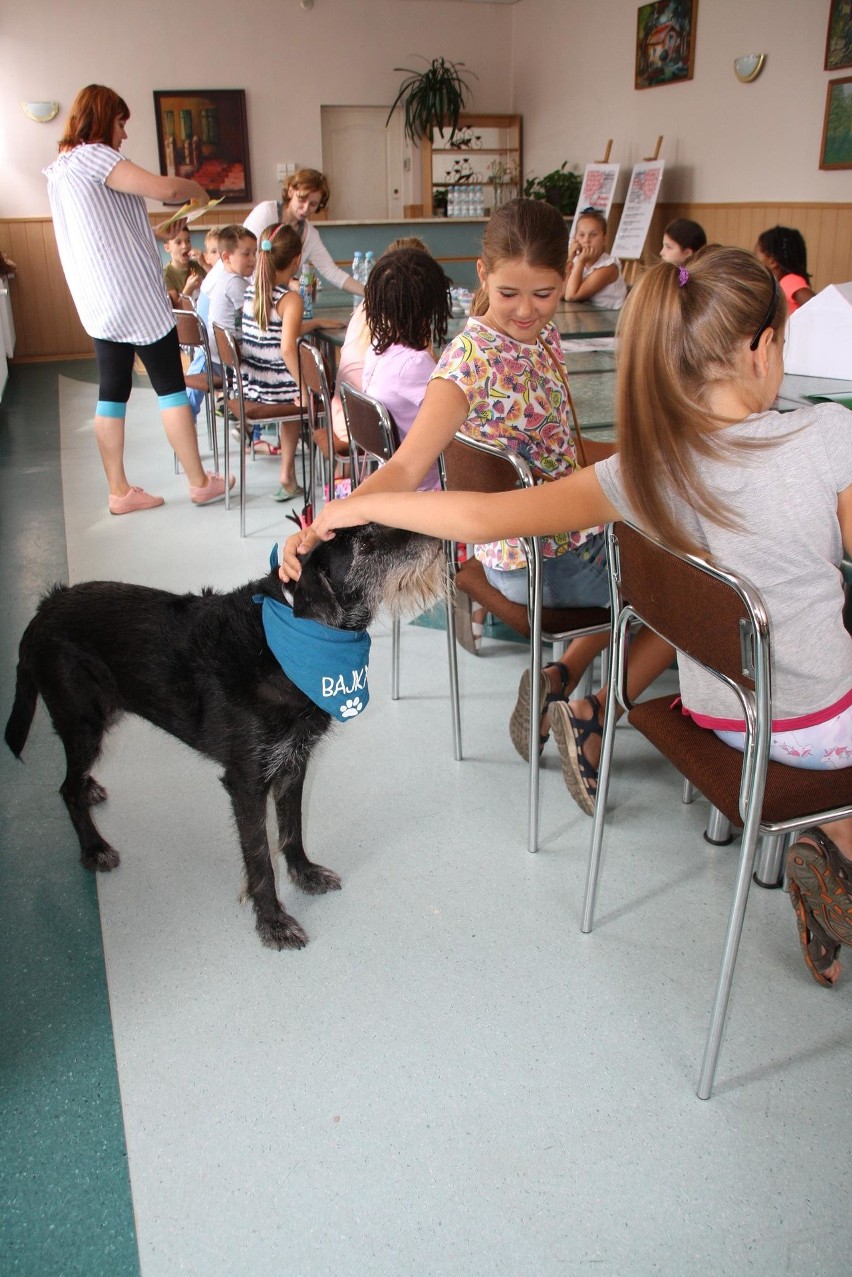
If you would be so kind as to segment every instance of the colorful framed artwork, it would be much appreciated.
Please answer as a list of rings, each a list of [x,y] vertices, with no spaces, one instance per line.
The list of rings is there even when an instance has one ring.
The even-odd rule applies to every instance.
[[[824,170],[845,169],[852,169],[852,76],[834,80],[828,83],[824,123],[819,167]]]
[[[635,89],[643,89],[693,79],[698,0],[657,0],[639,7],[637,17]]]
[[[210,196],[228,202],[251,203],[252,194],[247,127],[245,90],[187,90],[153,91],[160,167],[161,174],[192,178],[203,186]]]
[[[852,66],[852,0],[831,0],[826,41],[825,70],[835,70]]]

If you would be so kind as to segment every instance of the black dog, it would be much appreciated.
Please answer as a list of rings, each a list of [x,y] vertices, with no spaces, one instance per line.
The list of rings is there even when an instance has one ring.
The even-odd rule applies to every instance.
[[[40,693],[66,751],[67,773],[60,790],[80,842],[84,867],[105,872],[118,866],[119,855],[98,832],[89,809],[108,796],[91,774],[107,730],[125,711],[141,716],[224,766],[222,780],[233,806],[257,928],[264,943],[273,948],[302,948],[308,936],[278,901],[266,826],[267,797],[271,790],[276,805],[280,850],[285,856],[290,879],[312,895],[340,888],[338,874],[309,861],[303,848],[301,810],[303,784],[311,751],[330,726],[331,718],[287,677],[267,644],[257,595],[281,600],[283,591],[276,571],[231,593],[174,594],[151,588],[113,582],[88,582],[71,587],[57,586],[44,597],[21,640],[14,707],[4,733],[8,746],[20,758]],[[317,547],[305,560],[301,580],[290,590],[294,615],[347,631],[365,630],[382,607],[395,616],[427,607],[442,592],[443,576],[439,542],[417,535],[369,525],[345,531]]]

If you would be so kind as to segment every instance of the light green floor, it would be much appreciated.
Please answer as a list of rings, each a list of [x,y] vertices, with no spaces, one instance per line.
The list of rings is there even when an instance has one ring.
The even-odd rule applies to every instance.
[[[77,1273],[92,1277],[123,1277],[139,1271],[95,883],[81,868],[75,836],[57,791],[64,771],[62,749],[49,731],[34,732],[22,766],[3,745],[0,775],[0,1057],[2,1096],[0,1179],[0,1272],[38,1277]],[[0,575],[3,601],[0,689],[3,722],[12,703],[17,642],[43,589],[67,578],[57,407],[57,373],[90,378],[93,364],[15,366],[0,409]]]

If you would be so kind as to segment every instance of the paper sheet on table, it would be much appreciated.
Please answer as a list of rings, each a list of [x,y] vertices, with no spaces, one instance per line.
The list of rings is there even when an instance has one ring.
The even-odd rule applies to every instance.
[[[852,281],[837,285],[829,285],[793,313],[788,320],[784,359],[785,372],[798,375],[852,380]]]
[[[603,337],[601,338],[586,338],[582,339],[564,338],[563,343],[563,351],[566,353],[600,351],[615,351],[615,337]]]
[[[204,205],[198,205],[192,201],[185,204],[165,221],[159,225],[158,229],[163,229],[182,219],[189,223],[195,220],[223,202],[224,196],[213,200]]]

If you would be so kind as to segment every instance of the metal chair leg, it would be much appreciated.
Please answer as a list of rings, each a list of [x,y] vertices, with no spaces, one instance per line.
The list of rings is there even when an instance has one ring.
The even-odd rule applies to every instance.
[[[704,840],[713,845],[720,846],[729,845],[733,840],[730,823],[724,815],[714,807],[711,806],[704,835]]]
[[[392,637],[392,681],[391,700],[399,700],[400,662],[400,621],[398,617],[394,617],[392,624],[391,639]]]
[[[460,717],[460,701],[455,621],[453,601],[454,592],[453,571],[451,566],[453,549],[452,544],[445,544],[446,567],[445,586],[445,602],[447,618],[446,630],[447,634],[450,692],[450,700],[452,719],[454,757],[457,762],[462,760],[462,743]]]
[[[682,802],[685,806],[691,804],[694,800],[697,791],[692,783],[684,777],[682,791]]]
[[[758,885],[766,889],[776,889],[782,887],[786,852],[793,835],[783,833],[773,834],[765,833],[759,839],[753,880]]]
[[[599,763],[589,862],[581,922],[581,931],[586,934],[592,931],[597,889],[600,871],[602,848],[616,721],[617,695],[617,662],[610,660],[607,701],[605,709],[600,764]]]

